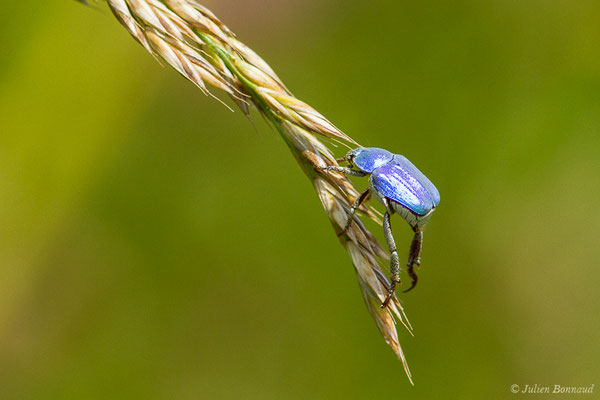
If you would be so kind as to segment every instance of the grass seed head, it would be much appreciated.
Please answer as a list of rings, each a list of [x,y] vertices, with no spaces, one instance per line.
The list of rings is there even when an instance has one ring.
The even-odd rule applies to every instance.
[[[352,203],[360,195],[347,177],[340,173],[320,171],[319,167],[338,165],[329,146],[334,142],[353,148],[358,146],[356,142],[336,127],[312,107],[294,97],[264,60],[244,44],[210,11],[194,0],[106,0],[115,17],[142,46],[155,57],[162,60],[209,95],[208,85],[228,93],[245,113],[249,112],[249,104],[254,105],[275,127],[310,180],[337,234],[344,230]],[[351,258],[367,308],[384,338],[402,362],[408,377],[412,380],[398,337],[396,324],[400,323],[412,334],[412,329],[400,303],[395,296],[386,309],[379,306],[386,297],[389,284],[381,270],[378,260],[389,257],[377,240],[366,228],[359,217],[355,216],[355,222],[339,239]],[[379,222],[377,215],[369,208],[361,207],[362,214]],[[77,0],[86,4],[87,0]]]

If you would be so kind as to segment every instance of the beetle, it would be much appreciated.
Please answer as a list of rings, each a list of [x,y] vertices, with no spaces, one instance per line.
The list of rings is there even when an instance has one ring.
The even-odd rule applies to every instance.
[[[348,219],[345,227],[339,235],[344,234],[349,228],[356,212],[362,204],[373,194],[386,208],[383,220],[383,228],[384,234],[390,254],[390,286],[388,294],[381,307],[385,308],[393,296],[395,291],[396,285],[401,283],[399,275],[399,258],[390,223],[390,216],[395,213],[399,214],[412,228],[414,235],[410,248],[407,266],[407,272],[411,279],[411,287],[403,292],[407,292],[413,289],[419,280],[413,266],[420,267],[420,256],[422,247],[423,231],[432,214],[440,202],[440,194],[431,181],[404,156],[392,153],[385,149],[361,147],[348,152],[344,158],[337,160],[339,162],[348,162],[349,167],[329,166],[320,168],[321,170],[332,171],[359,177],[369,177],[369,186],[356,200],[348,214]]]

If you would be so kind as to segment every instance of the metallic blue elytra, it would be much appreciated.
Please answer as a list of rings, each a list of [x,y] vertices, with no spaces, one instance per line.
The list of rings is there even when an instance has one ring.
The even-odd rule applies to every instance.
[[[426,215],[438,205],[440,200],[440,196],[438,191],[428,178],[407,159],[400,155],[394,155],[393,161],[384,165],[373,171],[371,177],[374,188],[385,197],[398,203],[404,206],[420,216]]]

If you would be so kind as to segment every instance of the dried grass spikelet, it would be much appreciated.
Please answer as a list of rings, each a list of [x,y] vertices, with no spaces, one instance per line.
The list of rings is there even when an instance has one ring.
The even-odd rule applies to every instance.
[[[250,105],[259,110],[277,129],[314,187],[336,233],[340,233],[346,224],[348,212],[354,200],[359,194],[347,177],[340,173],[319,171],[318,167],[337,165],[336,160],[326,143],[333,141],[357,148],[357,143],[342,132],[313,108],[294,97],[264,60],[237,39],[229,29],[210,11],[193,0],[106,0],[114,15],[136,40],[155,57],[163,60],[207,94],[207,85],[224,90],[247,115]],[[365,302],[381,333],[402,362],[408,377],[412,384],[411,375],[398,339],[396,323],[402,323],[412,335],[412,329],[396,296],[386,309],[379,307],[386,297],[389,284],[378,264],[378,259],[389,259],[387,253],[356,216],[348,232],[338,238],[352,259]],[[362,214],[379,222],[378,218],[368,207],[361,207]]]

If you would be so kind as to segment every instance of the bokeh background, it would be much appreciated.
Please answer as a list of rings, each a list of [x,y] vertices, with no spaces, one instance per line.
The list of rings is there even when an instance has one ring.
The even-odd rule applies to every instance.
[[[432,399],[511,398],[510,385],[599,386],[600,240],[600,4],[595,0],[467,1],[258,0],[204,1],[245,42],[265,57],[298,97],[310,103],[363,145],[384,147],[407,156],[437,184],[443,200],[426,233],[420,285],[402,298],[416,334],[399,333],[417,385],[412,387],[366,311],[350,263],[312,189],[278,135],[255,114],[255,130],[240,112],[232,113],[145,53],[101,4],[100,12],[68,0],[47,2],[27,1],[4,3],[0,40],[0,389],[1,399]],[[396,240],[408,250],[411,229],[396,218]]]

